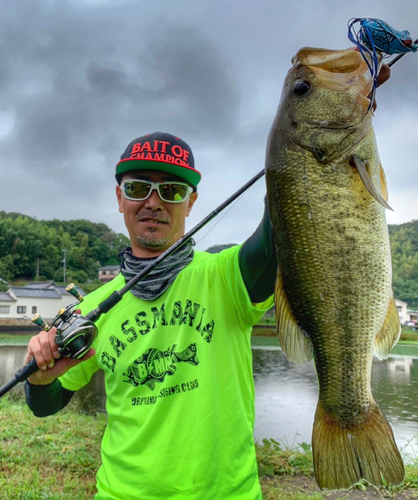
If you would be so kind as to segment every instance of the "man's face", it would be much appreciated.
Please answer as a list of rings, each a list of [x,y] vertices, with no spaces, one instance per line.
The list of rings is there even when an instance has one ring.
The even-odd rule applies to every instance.
[[[126,199],[123,195],[120,186],[116,186],[116,191],[120,212],[124,214],[124,220],[129,233],[133,254],[138,257],[154,257],[161,254],[185,234],[185,219],[189,214],[198,194],[193,192],[187,200],[181,203],[168,203],[161,200],[157,191],[155,189],[145,201],[135,201]],[[127,179],[141,179],[155,182],[174,181],[185,182],[181,179],[168,173],[149,170],[126,172],[122,178],[122,182]]]

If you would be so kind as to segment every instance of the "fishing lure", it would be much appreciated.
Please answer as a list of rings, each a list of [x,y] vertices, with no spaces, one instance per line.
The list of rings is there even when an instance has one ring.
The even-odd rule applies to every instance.
[[[348,25],[348,37],[357,47],[369,68],[373,81],[370,103],[368,111],[372,108],[374,101],[380,62],[385,57],[396,54],[404,54],[410,52],[417,52],[418,46],[412,39],[408,30],[400,31],[396,30],[387,23],[379,19],[365,18],[354,18],[349,20]]]

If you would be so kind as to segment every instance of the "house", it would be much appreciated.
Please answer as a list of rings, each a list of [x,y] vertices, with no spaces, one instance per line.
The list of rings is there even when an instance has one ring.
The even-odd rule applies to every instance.
[[[396,306],[398,311],[399,317],[401,324],[403,324],[409,320],[407,309],[407,302],[402,301],[398,299],[395,299]]]
[[[120,270],[120,265],[108,265],[106,266],[100,267],[98,271],[98,279],[102,281],[104,283],[106,283],[112,280],[119,274]]]
[[[400,321],[402,325],[406,325],[410,322],[415,322],[418,318],[418,312],[407,308],[407,302],[402,301],[398,299],[395,299],[396,306],[398,311]]]
[[[43,282],[33,282],[21,287],[13,286],[9,286],[7,292],[0,292],[0,320],[29,319],[38,312],[44,319],[51,319],[55,317],[60,309],[77,302],[76,298],[67,292],[64,285],[56,285],[54,281],[45,281]],[[85,292],[79,288],[81,295],[85,295]]]

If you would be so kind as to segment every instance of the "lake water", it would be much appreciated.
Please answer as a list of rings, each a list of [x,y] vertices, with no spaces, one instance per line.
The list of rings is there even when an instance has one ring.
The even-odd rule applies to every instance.
[[[256,411],[255,440],[260,441],[264,438],[273,438],[283,441],[289,445],[305,442],[310,443],[313,421],[318,395],[317,380],[313,362],[298,364],[288,361],[279,349],[267,348],[254,348],[253,352],[256,399]],[[418,358],[394,356],[382,361],[374,359],[372,371],[372,388],[373,394],[392,426],[398,446],[406,453],[413,454],[418,448],[418,444],[414,437],[418,435]],[[2,346],[0,350],[0,385],[9,380],[22,365],[27,347]],[[103,377],[98,372],[87,387],[78,393],[85,411],[92,410],[104,410],[104,386]]]

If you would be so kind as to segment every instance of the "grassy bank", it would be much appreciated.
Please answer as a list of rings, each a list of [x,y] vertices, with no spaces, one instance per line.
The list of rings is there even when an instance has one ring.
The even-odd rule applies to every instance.
[[[80,412],[76,396],[72,401],[69,407],[58,414],[44,419],[34,418],[24,403],[22,391],[20,387],[0,402],[0,498],[7,500],[38,500],[42,499],[57,500],[84,500],[92,498],[95,492],[95,473],[100,464],[100,442],[105,426],[105,416],[101,414],[95,415],[85,415]],[[289,500],[351,498],[365,499],[382,497],[391,498],[416,498],[418,494],[418,470],[415,464],[407,466],[407,480],[401,487],[386,489],[379,493],[372,487],[367,488],[363,483],[348,492],[323,493],[318,490],[313,478],[312,457],[309,445],[302,443],[295,449],[289,449],[274,440],[266,440],[257,445],[257,459],[264,500]]]
[[[95,490],[95,474],[100,461],[100,443],[105,425],[105,416],[100,414],[96,416],[83,415],[77,408],[77,399],[57,415],[42,419],[35,418],[24,403],[22,387],[20,387],[0,401],[0,499],[34,500],[43,499],[88,499],[93,497]]]
[[[24,334],[20,335],[12,334],[0,334],[0,346],[3,345],[27,345],[32,335]]]

